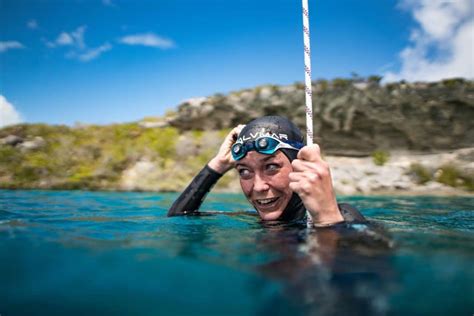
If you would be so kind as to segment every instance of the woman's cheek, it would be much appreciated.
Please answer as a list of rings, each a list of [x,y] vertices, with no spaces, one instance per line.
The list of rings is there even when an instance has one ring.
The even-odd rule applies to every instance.
[[[240,181],[241,188],[245,196],[249,198],[251,194],[251,192],[252,184],[250,180],[245,180],[241,178]]]

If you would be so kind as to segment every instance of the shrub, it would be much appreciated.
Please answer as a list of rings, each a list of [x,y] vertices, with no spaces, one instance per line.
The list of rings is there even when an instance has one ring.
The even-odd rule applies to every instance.
[[[384,165],[389,159],[390,156],[388,152],[387,152],[379,150],[375,151],[371,154],[373,162],[375,165],[380,166]]]
[[[418,184],[423,184],[433,179],[431,178],[433,177],[431,173],[427,168],[422,165],[418,163],[414,163],[410,165],[410,172],[416,175]]]
[[[453,88],[464,83],[466,81],[462,78],[449,78],[451,79],[446,79],[442,80],[442,84],[446,87],[449,88]]]
[[[343,88],[348,87],[351,83],[352,81],[348,79],[339,78],[335,78],[332,82],[332,85],[336,88]]]
[[[320,87],[321,91],[326,91],[328,89],[328,85],[329,85],[327,80],[321,79],[323,80],[318,80],[316,84],[316,85]]]
[[[14,180],[20,184],[25,185],[30,185],[34,182],[38,180],[39,178],[38,170],[33,167],[26,166],[18,168],[14,171]]]
[[[278,94],[279,92],[279,87],[278,85],[274,85],[273,84],[269,85],[270,88],[272,93],[274,94]]]
[[[201,130],[194,130],[192,131],[191,132],[192,136],[194,140],[198,143],[200,142],[203,136],[204,132]]]
[[[166,159],[171,158],[171,159],[175,158],[175,147],[178,136],[179,138],[179,133],[177,129],[172,127],[164,127],[166,128],[147,129],[141,133],[141,135],[136,139],[130,142],[130,146],[135,147],[141,152],[151,151],[152,152],[158,154],[159,157]],[[119,147],[122,148],[123,144]],[[121,144],[117,144],[118,146]]]
[[[467,175],[463,175],[459,169],[455,166],[451,165],[442,165],[436,174],[436,180],[439,182],[449,186],[456,187],[462,187],[470,191],[474,191],[474,177]]]
[[[457,168],[451,165],[445,165],[441,167],[437,173],[437,178],[435,179],[439,182],[449,186],[455,187],[458,185],[460,176],[459,172]]]
[[[398,88],[399,88],[399,84],[397,83],[392,83],[394,82],[385,84],[386,89],[390,91],[394,90]]]
[[[17,155],[18,157],[17,151],[13,148],[9,146],[0,146],[0,162],[3,166],[3,164],[7,164],[15,162]]]
[[[371,83],[379,84],[382,79],[382,77],[381,76],[373,75],[371,77],[370,75],[367,79],[368,82]]]
[[[470,191],[474,191],[474,178],[472,177],[463,177],[464,182],[464,186],[466,189]]]
[[[302,82],[297,81],[299,82],[294,82],[294,85],[296,89],[301,90],[299,89],[304,90],[305,88],[305,84],[306,83]]]
[[[93,166],[87,165],[79,165],[73,170],[73,174],[69,177],[69,180],[73,182],[81,182],[88,179],[93,177],[93,173],[94,171]]]

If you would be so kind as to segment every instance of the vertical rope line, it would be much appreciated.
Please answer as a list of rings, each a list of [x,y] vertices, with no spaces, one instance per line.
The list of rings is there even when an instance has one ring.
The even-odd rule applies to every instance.
[[[309,24],[309,17],[308,0],[302,0],[303,12],[303,25],[304,47],[305,76],[305,84],[306,124],[306,131],[307,145],[311,145],[313,142],[313,118],[312,95],[311,65],[310,37]]]
[[[303,26],[304,48],[305,79],[305,89],[306,121],[306,138],[308,146],[313,144],[313,119],[312,96],[311,64],[310,38],[309,23],[309,17],[308,0],[302,0]],[[312,217],[310,213],[306,211],[308,221],[307,222],[307,226],[310,227],[312,226]]]

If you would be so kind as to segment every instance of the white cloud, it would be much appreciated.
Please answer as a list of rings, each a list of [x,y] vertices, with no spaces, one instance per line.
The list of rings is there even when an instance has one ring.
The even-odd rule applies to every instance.
[[[86,26],[80,26],[75,30],[71,32],[61,32],[58,36],[54,42],[45,41],[46,45],[51,48],[55,48],[61,46],[69,46],[71,49],[65,56],[72,59],[78,60],[83,62],[87,62],[97,58],[103,53],[108,51],[112,49],[112,44],[107,43],[95,48],[89,48],[85,42],[84,37]]]
[[[72,36],[74,44],[78,47],[82,49],[85,47],[84,40],[84,34],[86,27],[87,26],[82,26],[78,28],[70,34]]]
[[[27,23],[27,27],[33,30],[38,28],[38,24],[36,20],[32,19],[33,20],[29,20]]]
[[[72,36],[65,32],[62,32],[58,37],[55,42],[58,45],[71,45],[73,44],[73,40]]]
[[[160,37],[152,33],[146,33],[144,34],[138,34],[125,36],[119,39],[120,43],[128,45],[139,45],[151,47],[155,47],[163,49],[171,48],[175,46],[174,41]]]
[[[110,43],[106,43],[96,48],[94,48],[88,49],[81,53],[73,52],[67,56],[71,58],[77,59],[83,62],[87,62],[97,58],[103,53],[108,51],[112,49],[112,45],[108,44]]]
[[[472,79],[474,75],[474,18],[472,0],[456,0],[452,1],[440,0],[403,0],[400,6],[411,11],[419,26],[413,30],[410,39],[410,44],[400,52],[401,67],[399,72],[388,72],[384,74],[384,81],[395,81],[404,79],[410,81],[436,81],[444,78],[461,77]]]
[[[19,113],[17,112],[12,104],[8,102],[6,98],[2,95],[0,95],[0,127],[3,127],[9,125],[17,124],[22,122],[22,120]]]
[[[2,53],[12,49],[20,49],[24,48],[23,44],[17,41],[0,41],[0,53]]]
[[[60,46],[73,46],[77,48],[78,49],[84,49],[85,47],[84,39],[84,35],[86,28],[86,26],[80,26],[75,30],[71,32],[61,32],[58,36],[54,42],[52,42],[46,41],[46,45],[51,48],[54,48]]]

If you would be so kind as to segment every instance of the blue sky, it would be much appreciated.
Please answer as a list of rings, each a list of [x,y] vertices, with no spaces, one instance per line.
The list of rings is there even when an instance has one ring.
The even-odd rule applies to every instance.
[[[247,88],[262,84],[288,84],[304,80],[301,2],[297,0],[133,0],[0,0],[0,126],[22,121],[56,124],[72,124],[76,122],[100,124],[135,121],[147,116],[161,115],[185,99]],[[473,35],[473,13],[471,0],[455,0],[452,4],[434,0],[332,0],[309,0],[313,79],[321,78],[348,77],[353,72],[363,76],[375,74],[383,76],[388,80],[438,80],[445,77],[474,77],[472,57]]]

